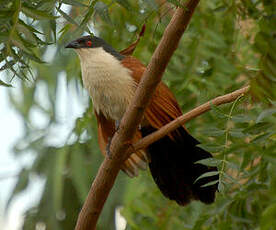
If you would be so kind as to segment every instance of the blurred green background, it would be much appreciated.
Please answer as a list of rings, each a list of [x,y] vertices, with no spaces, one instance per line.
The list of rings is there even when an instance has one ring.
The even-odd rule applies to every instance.
[[[115,229],[115,210],[121,207],[121,214],[126,218],[128,230],[141,229],[180,230],[187,229],[217,229],[224,230],[237,229],[276,230],[276,24],[276,5],[274,0],[242,0],[238,1],[214,0],[212,1],[201,1],[165,73],[164,80],[176,96],[184,112],[219,95],[226,94],[247,84],[251,85],[250,93],[229,104],[218,107],[186,124],[191,134],[202,142],[202,147],[212,152],[218,161],[212,162],[220,168],[219,192],[215,203],[209,206],[193,201],[189,206],[181,207],[163,197],[154,183],[148,171],[142,172],[138,178],[130,179],[121,172],[106,203],[98,225],[98,229]],[[23,215],[22,230],[64,229],[73,229],[79,212],[102,159],[97,142],[96,123],[89,97],[82,85],[79,61],[76,54],[71,50],[63,49],[66,43],[87,33],[93,33],[103,38],[118,50],[122,50],[135,41],[142,26],[146,24],[146,30],[133,55],[147,64],[167,25],[176,7],[183,7],[185,1],[171,0],[166,1],[148,0],[131,1],[127,0],[84,1],[76,0],[1,0],[0,15],[0,90],[5,89],[8,95],[8,105],[21,117],[19,121],[22,126],[23,132],[21,136],[15,135],[16,142],[12,150],[16,160],[28,155],[29,163],[22,165],[16,179],[16,183],[4,210],[9,210],[10,205],[17,196],[27,191],[29,197],[33,195],[29,188],[35,183],[40,183],[41,193],[37,200]],[[1,133],[7,132],[2,128]]]

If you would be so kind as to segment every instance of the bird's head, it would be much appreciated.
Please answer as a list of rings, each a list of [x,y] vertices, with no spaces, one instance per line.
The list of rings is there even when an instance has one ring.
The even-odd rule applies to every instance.
[[[118,52],[110,45],[102,39],[98,37],[87,35],[89,36],[84,36],[75,40],[71,41],[70,43],[65,46],[65,48],[72,48],[78,53],[80,57],[85,55],[86,57],[88,53],[92,54],[90,53],[94,50],[102,50],[112,55],[118,59],[119,60],[121,60],[125,57]]]

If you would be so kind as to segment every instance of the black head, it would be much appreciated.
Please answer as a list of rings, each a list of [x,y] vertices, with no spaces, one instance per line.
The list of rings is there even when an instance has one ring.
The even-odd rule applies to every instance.
[[[73,41],[64,47],[67,48],[72,48],[76,49],[85,48],[96,48],[101,47],[107,52],[111,54],[117,58],[117,59],[121,60],[125,57],[118,52],[111,46],[102,39],[98,37],[87,35],[89,36],[84,36]]]

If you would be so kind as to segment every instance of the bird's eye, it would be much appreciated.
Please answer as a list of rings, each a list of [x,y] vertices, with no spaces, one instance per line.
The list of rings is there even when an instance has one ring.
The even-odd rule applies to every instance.
[[[89,39],[89,41],[86,41],[86,45],[89,47],[93,46],[92,45],[92,43]]]

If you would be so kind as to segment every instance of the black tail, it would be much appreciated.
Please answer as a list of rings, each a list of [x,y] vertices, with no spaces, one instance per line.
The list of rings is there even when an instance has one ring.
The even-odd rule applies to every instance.
[[[190,135],[189,135],[185,129],[181,127],[176,130],[173,134],[174,140],[167,136],[150,145],[147,150],[151,159],[149,165],[152,176],[162,193],[171,200],[175,200],[180,205],[186,205],[192,200],[199,200],[208,204],[214,202],[215,197],[215,193],[217,189],[217,184],[205,187],[200,187],[203,185],[211,181],[218,180],[218,175],[214,176],[203,178],[194,183],[197,178],[204,173],[210,171],[216,171],[217,167],[209,167],[199,164],[193,164],[197,161],[206,158],[212,157],[212,155],[206,151],[196,146],[199,142]],[[152,127],[142,128],[143,137],[156,130]]]

